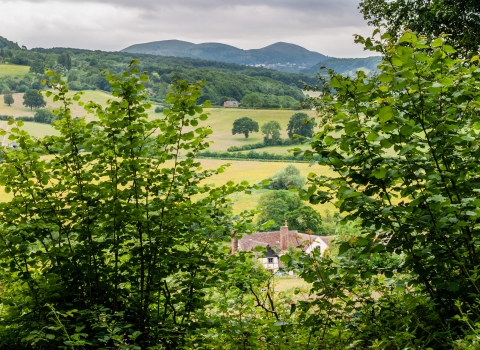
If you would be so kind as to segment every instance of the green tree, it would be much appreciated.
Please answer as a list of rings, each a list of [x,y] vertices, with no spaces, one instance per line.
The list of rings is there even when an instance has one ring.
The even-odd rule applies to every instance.
[[[299,208],[285,214],[285,218],[288,222],[289,228],[293,230],[298,230],[299,232],[318,235],[326,235],[321,216],[316,210],[309,206],[304,205]]]
[[[4,101],[4,103],[8,105],[9,106],[14,103],[14,99],[12,93],[10,92],[5,92],[3,97]]]
[[[269,191],[261,196],[258,202],[259,207],[262,209],[258,217],[258,224],[262,224],[272,219],[273,223],[270,227],[277,229],[281,226],[283,226],[286,219],[286,214],[300,208],[305,205],[303,203],[299,198],[298,194],[284,190],[280,190],[276,191]]]
[[[257,122],[248,117],[242,117],[242,118],[235,120],[233,124],[232,133],[233,135],[238,134],[244,134],[246,139],[247,137],[248,139],[250,131],[251,132],[258,132],[259,130],[259,126]]]
[[[273,175],[270,183],[269,187],[276,190],[286,190],[294,188],[298,189],[304,186],[305,182],[305,177],[301,175],[300,170],[292,164],[289,164],[287,167],[279,171]]]
[[[68,71],[71,69],[72,65],[71,57],[69,53],[67,52],[64,53],[58,56],[57,61],[57,63],[63,66]]]
[[[358,5],[368,23],[377,27],[382,24],[386,26],[387,32],[394,38],[398,39],[407,28],[422,35],[426,35],[430,37],[437,37],[444,33],[448,34],[446,41],[463,55],[478,52],[480,45],[480,39],[477,34],[480,30],[480,2],[476,0],[426,0],[422,1],[412,0],[364,0]]]
[[[224,169],[203,170],[196,158],[198,152],[208,147],[207,137],[212,131],[199,124],[208,117],[198,105],[202,85],[176,81],[166,101],[171,105],[163,118],[149,120],[146,112],[150,107],[142,82],[148,82],[147,73],[140,73],[133,61],[127,72],[117,76],[110,73],[107,78],[112,85],[113,97],[105,108],[91,101],[84,106],[98,117],[90,123],[71,116],[71,105],[80,99],[80,92],[70,97],[60,77],[49,70],[50,84],[56,90],[45,93],[62,102],[58,113],[61,119],[55,126],[59,135],[37,140],[19,127],[11,128],[9,138],[22,146],[16,150],[0,149],[5,159],[0,166],[0,184],[13,195],[11,200],[0,203],[0,279],[2,283],[2,307],[0,311],[0,347],[18,349],[76,347],[107,348],[145,348],[153,346],[168,349],[182,348],[186,338],[209,321],[198,317],[208,302],[204,295],[218,282],[213,273],[223,268],[227,253],[221,242],[231,239],[231,230],[246,232],[249,218],[240,218],[238,223],[233,222],[228,196],[246,187],[229,184],[216,188],[203,181]]]
[[[54,116],[50,110],[46,109],[38,109],[35,113],[34,118],[34,122],[47,124],[51,124],[54,120],[55,119]]]
[[[44,74],[45,68],[45,62],[38,59],[35,59],[30,65],[30,71],[31,73],[40,74]]]
[[[316,124],[313,119],[309,118],[309,116],[305,113],[295,113],[290,119],[287,127],[288,135],[291,139],[295,135],[306,137],[311,137],[313,133],[314,128]]]
[[[240,102],[242,106],[247,107],[259,108],[263,106],[263,101],[260,95],[256,93],[247,93],[241,100]]]
[[[386,269],[383,273],[412,287],[398,303],[406,303],[413,298],[421,299],[424,306],[411,310],[417,319],[424,319],[433,328],[422,348],[452,346],[455,340],[464,337],[468,330],[464,325],[478,322],[477,308],[480,297],[480,280],[477,276],[480,256],[480,248],[476,243],[479,236],[480,201],[477,194],[480,190],[478,152],[480,116],[480,80],[478,55],[468,60],[451,58],[457,52],[440,37],[430,42],[407,31],[396,43],[357,38],[369,48],[382,53],[384,57],[378,76],[367,77],[362,71],[352,78],[330,72],[329,82],[325,82],[323,93],[315,102],[322,112],[320,130],[314,137],[312,153],[321,155],[320,164],[327,166],[338,174],[334,177],[310,176],[311,186],[300,194],[314,203],[333,202],[348,220],[357,219],[361,222],[363,236],[340,245],[340,256],[361,246],[361,255],[368,258],[401,253],[406,257],[396,271],[405,275],[394,275],[394,270]],[[355,277],[371,285],[372,272],[356,270]],[[425,330],[417,329],[414,339],[422,339]],[[399,347],[403,348],[409,343],[405,340]],[[388,311],[382,307],[377,315]],[[437,336],[440,329],[443,335]]]
[[[280,132],[281,128],[279,123],[276,121],[272,120],[261,126],[261,131],[265,136],[264,135],[264,140],[265,144],[269,145],[273,145],[277,144],[280,139]]]
[[[23,96],[23,105],[32,109],[35,108],[39,108],[44,107],[46,106],[46,102],[44,99],[43,95],[37,90],[30,89],[25,92]]]

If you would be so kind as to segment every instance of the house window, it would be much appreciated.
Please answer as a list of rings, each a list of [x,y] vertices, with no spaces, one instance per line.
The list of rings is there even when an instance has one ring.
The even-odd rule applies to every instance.
[[[270,263],[268,264],[273,263],[273,258],[268,258],[268,263]]]

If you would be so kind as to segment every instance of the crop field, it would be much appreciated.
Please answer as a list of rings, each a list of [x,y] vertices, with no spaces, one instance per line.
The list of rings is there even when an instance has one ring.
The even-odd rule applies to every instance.
[[[275,120],[279,122],[282,128],[282,137],[287,138],[286,128],[290,117],[295,113],[301,111],[283,110],[265,110],[226,108],[210,108],[205,110],[209,114],[209,118],[205,123],[212,128],[213,134],[209,137],[212,141],[211,150],[218,151],[224,151],[231,146],[240,146],[245,144],[263,142],[262,132],[254,133],[247,139],[242,135],[232,135],[231,131],[234,120],[247,116],[258,122],[260,126],[271,120]],[[254,184],[270,177],[280,170],[286,167],[288,163],[278,162],[244,161],[229,161],[217,159],[201,159],[202,166],[207,169],[211,169],[227,163],[232,164],[223,172],[208,181],[219,186],[229,181],[239,182],[244,181]],[[251,194],[239,193],[232,196],[233,208],[236,213],[255,208],[261,195],[268,190],[255,190]],[[15,102],[10,106],[3,104],[3,96],[0,95],[0,115],[21,116],[33,116],[35,112],[22,105],[24,94],[18,93],[13,95]],[[58,133],[52,126],[45,124],[25,122],[23,129],[29,132],[32,136],[41,137]],[[93,101],[102,105],[113,96],[101,91],[86,91],[82,97],[82,102]],[[328,168],[318,166],[310,167],[308,163],[294,163],[305,177],[311,172],[323,175],[331,172]],[[279,146],[262,148],[254,151],[261,152],[265,151],[271,153],[288,154],[288,150],[299,146]],[[94,115],[88,115],[82,106],[75,104],[71,106],[73,117],[86,117],[87,121],[95,119]],[[331,204],[312,206],[321,213],[326,210],[336,211]],[[155,104],[147,112],[151,118],[157,118],[162,115],[154,112]],[[53,102],[47,98],[47,108],[55,108],[60,106],[60,102]],[[0,189],[0,201],[8,200],[11,196]],[[314,111],[304,111],[313,117]],[[309,148],[305,144],[300,148]]]
[[[204,169],[214,169],[225,164],[230,164],[223,173],[214,176],[208,179],[207,182],[219,186],[223,185],[230,181],[237,183],[245,181],[252,185],[259,183],[263,180],[272,176],[278,171],[286,167],[289,163],[275,162],[243,161],[228,161],[216,159],[202,159],[201,164]],[[250,195],[243,192],[235,194],[231,196],[234,213],[239,213],[245,210],[250,210],[257,207],[260,196],[268,190],[266,189],[253,190]],[[326,167],[318,166],[318,165],[311,167],[306,163],[296,163],[295,165],[300,171],[303,176],[307,176],[311,171],[319,175],[333,175],[332,171]],[[311,206],[321,214],[327,210],[331,212],[337,211],[332,204],[320,204]],[[9,201],[12,197],[12,193],[5,193],[4,188],[0,186],[0,202]],[[35,123],[25,123],[26,125],[31,124],[39,124]]]
[[[0,77],[11,76],[22,76],[28,73],[30,68],[29,66],[17,65],[4,64],[0,64]]]

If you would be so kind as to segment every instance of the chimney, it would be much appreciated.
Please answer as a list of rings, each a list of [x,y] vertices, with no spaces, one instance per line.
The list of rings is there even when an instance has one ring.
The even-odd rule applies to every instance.
[[[231,248],[231,254],[235,254],[238,250],[238,240],[236,234],[236,232],[232,231]]]
[[[280,249],[284,251],[288,249],[288,234],[289,230],[288,227],[288,223],[286,220],[284,226],[281,226],[280,229]]]

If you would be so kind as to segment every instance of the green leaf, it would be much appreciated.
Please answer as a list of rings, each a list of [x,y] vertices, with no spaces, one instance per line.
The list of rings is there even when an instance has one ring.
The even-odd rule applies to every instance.
[[[393,113],[393,109],[389,106],[381,107],[378,113],[378,117],[380,121],[381,122],[383,123],[392,119],[394,115]]]
[[[375,168],[372,172],[372,173],[377,179],[381,179],[385,178],[386,175],[388,171],[388,169],[382,168]]]
[[[433,48],[438,47],[443,45],[443,40],[442,38],[438,38],[434,40],[431,45]]]

